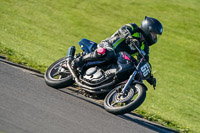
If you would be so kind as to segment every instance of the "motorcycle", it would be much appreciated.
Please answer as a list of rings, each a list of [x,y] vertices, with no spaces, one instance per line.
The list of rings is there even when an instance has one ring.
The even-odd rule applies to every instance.
[[[47,70],[44,76],[46,84],[52,87],[57,88],[63,88],[74,84],[75,83],[83,90],[89,94],[97,94],[95,95],[105,94],[104,102],[104,106],[105,110],[111,113],[118,115],[127,113],[139,107],[144,101],[146,97],[147,88],[142,81],[146,80],[150,76],[151,72],[151,65],[145,60],[144,55],[145,57],[145,52],[139,48],[137,46],[133,41],[129,41],[137,50],[140,57],[141,57],[139,63],[135,63],[134,60],[135,60],[132,56],[125,52],[120,52],[117,57],[117,59],[112,62],[98,61],[93,62],[89,62],[81,66],[80,66],[78,70],[73,70],[71,66],[71,62],[76,58],[94,51],[97,47],[97,43],[83,38],[79,43],[80,47],[84,51],[75,55],[75,46],[70,47],[67,52],[67,56],[60,59],[54,62]]]

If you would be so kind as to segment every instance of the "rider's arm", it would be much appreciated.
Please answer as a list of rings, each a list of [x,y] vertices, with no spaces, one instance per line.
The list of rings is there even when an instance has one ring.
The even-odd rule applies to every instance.
[[[155,90],[156,84],[156,77],[155,79],[152,73],[149,78],[148,77],[147,81],[151,86],[152,84]],[[149,47],[147,44],[144,50],[146,54],[145,57],[145,58],[149,63]]]
[[[156,78],[154,78],[152,74],[151,74],[149,78],[148,77],[147,81],[151,86],[152,84],[155,90],[156,84]]]
[[[131,35],[137,31],[138,30],[138,26],[136,24],[132,23],[128,24],[127,24],[121,27],[118,31],[119,37],[122,38],[126,39],[129,35]]]
[[[141,48],[145,53],[145,58],[149,63],[149,47],[146,43],[146,46],[143,42]],[[148,77],[147,81],[151,86],[152,84],[155,90],[156,84],[156,78],[153,78],[155,77],[151,74],[149,78]],[[137,60],[138,58],[138,63],[141,58],[138,54]]]
[[[121,39],[126,39],[126,36],[127,38],[130,34],[131,35],[137,31],[138,31],[138,26],[136,24],[132,23],[131,24],[127,24],[123,26],[118,30],[110,37],[106,39],[101,41],[98,46],[101,47],[108,48],[106,47],[111,48],[112,48],[112,44],[118,40]]]
[[[144,44],[143,43],[144,47],[144,52],[146,53],[145,58],[149,63],[149,46]]]
[[[142,49],[145,53],[145,58],[149,63],[149,46],[146,44],[142,42],[141,45],[141,51]],[[139,54],[137,56],[138,63],[139,62],[141,58]]]

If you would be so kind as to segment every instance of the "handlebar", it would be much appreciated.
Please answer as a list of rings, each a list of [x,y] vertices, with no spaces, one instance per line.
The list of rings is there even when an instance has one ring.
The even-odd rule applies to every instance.
[[[135,43],[133,38],[130,38],[130,43],[132,43],[132,45],[136,48],[138,52],[142,57],[143,59],[146,54],[144,51],[137,47],[137,45]]]

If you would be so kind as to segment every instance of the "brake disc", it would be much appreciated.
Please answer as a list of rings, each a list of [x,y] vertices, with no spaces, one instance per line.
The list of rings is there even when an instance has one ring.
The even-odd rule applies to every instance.
[[[124,94],[116,93],[113,97],[113,101],[116,103],[124,103],[129,101],[132,100],[133,96],[134,98],[134,91],[135,90],[131,89],[126,93]]]

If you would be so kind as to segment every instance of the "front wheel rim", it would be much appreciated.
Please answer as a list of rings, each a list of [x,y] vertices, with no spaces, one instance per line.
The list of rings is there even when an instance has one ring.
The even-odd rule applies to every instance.
[[[131,88],[129,89],[127,97],[123,98],[122,97],[120,101],[119,98],[120,97],[116,96],[120,94],[115,91],[112,92],[108,98],[106,102],[107,103],[107,107],[108,106],[111,108],[115,108],[115,109],[119,108],[123,108],[129,105],[134,103],[138,98],[141,93],[140,89],[136,86],[133,88],[135,89]]]

